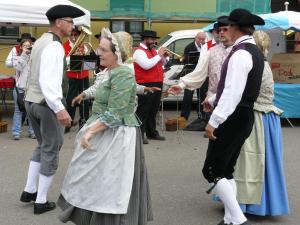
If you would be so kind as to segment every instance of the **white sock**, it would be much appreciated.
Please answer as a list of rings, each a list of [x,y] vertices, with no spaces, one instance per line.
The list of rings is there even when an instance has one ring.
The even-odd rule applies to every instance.
[[[47,177],[47,176],[40,174],[39,177],[39,182],[37,198],[35,202],[36,203],[46,203],[47,201],[47,194],[50,187],[52,183],[54,175],[50,176]]]
[[[237,188],[236,183],[234,179],[230,179],[228,180],[232,187],[234,192],[235,196],[237,196]]]
[[[229,212],[230,217],[231,221],[228,221],[234,224],[241,224],[247,221],[247,220],[242,211],[237,201],[232,187],[228,180],[225,178],[221,178],[223,179],[219,180],[215,188],[215,191],[222,201],[225,207],[225,211],[227,209]],[[225,222],[225,217],[224,220]]]
[[[24,191],[31,193],[35,193],[37,190],[37,185],[40,169],[40,162],[30,161],[28,172],[27,180],[26,185]]]

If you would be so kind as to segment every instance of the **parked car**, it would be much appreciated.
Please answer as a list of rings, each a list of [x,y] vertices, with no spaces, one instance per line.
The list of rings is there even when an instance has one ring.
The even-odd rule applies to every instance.
[[[183,56],[184,50],[187,45],[193,41],[197,33],[201,31],[201,29],[194,29],[190,30],[181,30],[172,32],[165,36],[161,38],[158,48],[161,47],[165,47],[178,55]],[[169,102],[176,102],[177,100],[181,102],[183,98],[183,90],[178,96],[168,95],[167,97],[167,91],[169,87],[178,83],[178,74],[180,73],[184,66],[179,57],[172,54],[168,63],[164,67],[164,82],[163,89],[164,101]],[[193,101],[197,101],[197,95],[194,93]],[[207,41],[211,39],[209,34],[207,32]]]

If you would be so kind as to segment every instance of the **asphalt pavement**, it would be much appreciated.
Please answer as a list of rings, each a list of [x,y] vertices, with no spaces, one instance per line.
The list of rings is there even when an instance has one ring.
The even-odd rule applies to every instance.
[[[178,131],[172,132],[161,131],[166,137],[166,141],[150,141],[149,145],[145,145],[145,151],[155,220],[148,225],[216,225],[222,219],[223,211],[221,203],[212,201],[210,196],[205,193],[209,186],[202,176],[201,171],[207,147],[207,139],[203,137],[203,132]],[[63,224],[57,219],[59,209],[40,215],[33,215],[33,204],[20,203],[19,198],[26,181],[28,165],[32,152],[36,145],[36,140],[27,138],[27,131],[25,126],[21,140],[17,141],[12,140],[11,127],[12,109],[6,110],[1,107],[3,119],[9,121],[9,128],[8,132],[0,134],[0,225],[59,225]],[[296,127],[292,128],[283,120],[283,129],[284,155],[286,178],[291,211],[290,215],[278,217],[260,217],[247,215],[251,225],[300,225],[300,193],[299,188],[300,160],[300,124],[298,120],[291,120]],[[71,128],[71,132],[65,135],[65,142],[60,153],[60,164],[48,197],[52,201],[56,201],[60,192],[60,188],[69,162],[72,156],[74,140],[77,128]],[[164,119],[177,115],[177,111],[164,111]]]

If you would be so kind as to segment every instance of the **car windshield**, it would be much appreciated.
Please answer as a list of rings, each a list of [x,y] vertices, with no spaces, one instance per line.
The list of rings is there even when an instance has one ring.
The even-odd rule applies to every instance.
[[[165,35],[167,36],[162,37],[159,42],[158,47],[161,47],[165,42],[169,40],[172,36],[168,35]]]

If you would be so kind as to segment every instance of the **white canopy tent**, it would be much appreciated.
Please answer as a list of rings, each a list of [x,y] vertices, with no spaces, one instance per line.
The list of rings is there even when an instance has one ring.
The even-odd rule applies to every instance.
[[[68,0],[31,0],[27,1],[21,0],[0,0],[0,25],[4,26],[8,24],[13,24],[31,26],[46,26],[49,22],[45,14],[48,9],[55,5],[60,4],[71,5],[76,7],[84,11],[85,15],[81,17],[74,19],[75,25],[83,25],[90,28],[90,11],[87,10],[76,4],[75,4]]]

